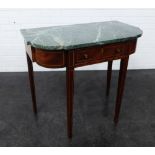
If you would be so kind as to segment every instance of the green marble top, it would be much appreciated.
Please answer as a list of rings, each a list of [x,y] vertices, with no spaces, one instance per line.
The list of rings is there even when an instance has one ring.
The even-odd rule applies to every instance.
[[[45,27],[41,28],[23,29],[21,31],[27,45],[30,45],[36,48],[38,48],[50,50],[63,50],[61,49],[68,50],[82,47],[86,47],[96,45],[100,45],[118,42],[120,42],[137,38],[141,36],[142,34],[142,30],[141,30],[137,27],[133,26],[117,21],[108,21],[106,22],[91,23],[59,26]]]

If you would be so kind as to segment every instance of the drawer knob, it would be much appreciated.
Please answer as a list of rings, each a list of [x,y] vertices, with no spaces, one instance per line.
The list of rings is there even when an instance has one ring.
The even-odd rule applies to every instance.
[[[121,52],[121,49],[117,48],[116,51],[117,53]]]
[[[88,57],[88,55],[86,54],[84,54],[84,58],[87,59]]]

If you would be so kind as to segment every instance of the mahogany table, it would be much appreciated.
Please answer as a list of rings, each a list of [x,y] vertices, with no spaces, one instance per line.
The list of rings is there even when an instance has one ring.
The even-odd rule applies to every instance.
[[[109,95],[109,91],[111,78],[113,60],[121,59],[120,66],[119,77],[118,84],[116,102],[114,120],[115,124],[119,123],[118,122],[121,104],[124,87],[128,64],[129,56],[135,52],[137,39],[139,37],[142,35],[142,31],[138,28],[118,21],[108,21],[104,22],[81,24],[48,27],[28,29],[22,29],[21,32],[24,38],[25,42],[29,76],[31,91],[33,107],[33,111],[37,114],[37,109],[35,91],[35,87],[33,73],[33,67],[32,62],[35,62],[41,66],[48,68],[59,68],[66,67],[67,103],[67,117],[68,137],[71,138],[72,136],[73,106],[74,84],[74,69],[78,67],[95,64],[108,61],[107,78],[107,87],[106,94]]]

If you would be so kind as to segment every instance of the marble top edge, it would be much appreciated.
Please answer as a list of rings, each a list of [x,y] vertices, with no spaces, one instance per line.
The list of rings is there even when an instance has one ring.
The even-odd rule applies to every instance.
[[[136,37],[132,37],[127,39],[126,38],[118,40],[110,40],[106,42],[91,43],[85,44],[80,44],[72,46],[67,46],[67,48],[65,47],[62,48],[50,46],[45,46],[45,47],[37,45],[31,45],[30,41],[29,43],[26,44],[29,45],[30,45],[35,48],[47,50],[47,51],[50,50],[48,51],[55,50],[65,50],[63,51],[67,50],[65,51],[72,50],[80,48],[83,48],[95,46],[101,46],[110,44],[115,43],[124,42],[128,41],[133,40],[136,38],[141,37],[141,35],[140,35]]]
[[[124,23],[117,21],[106,21],[102,22],[97,22],[85,23],[77,24],[65,25],[55,26],[36,28],[26,29],[22,29],[20,30],[25,40],[25,43],[34,47],[49,50],[68,50],[76,48],[85,47],[96,45],[102,45],[112,43],[125,41],[138,38],[138,37],[142,36],[142,31],[140,28]]]

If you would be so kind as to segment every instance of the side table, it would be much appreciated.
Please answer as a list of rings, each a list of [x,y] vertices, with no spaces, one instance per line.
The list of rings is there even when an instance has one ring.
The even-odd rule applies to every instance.
[[[61,68],[66,67],[67,103],[67,115],[68,137],[71,138],[72,136],[73,104],[74,88],[74,69],[78,67],[100,63],[108,61],[107,78],[107,87],[106,94],[109,95],[110,83],[111,80],[112,66],[113,61],[119,59],[121,60],[120,67],[118,83],[114,120],[115,124],[119,123],[118,122],[121,104],[125,82],[129,57],[130,55],[134,53],[136,48],[137,38],[141,36],[142,32],[139,28],[117,21],[108,21],[104,22],[93,23],[58,26],[40,28],[26,29],[22,29],[21,32],[24,38],[25,42],[29,76],[31,91],[33,107],[33,111],[37,114],[37,109],[35,91],[35,87],[33,73],[33,67],[32,63],[35,62],[41,66],[48,68]]]

